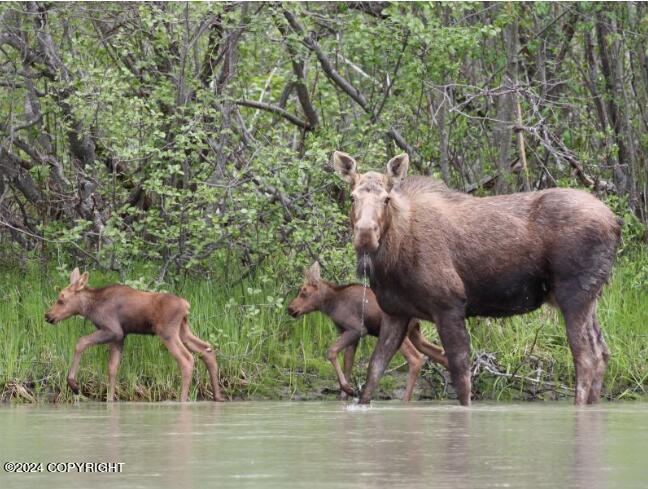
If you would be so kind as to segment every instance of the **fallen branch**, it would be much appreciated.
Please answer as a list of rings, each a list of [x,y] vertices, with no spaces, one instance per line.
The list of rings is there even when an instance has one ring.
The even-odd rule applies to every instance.
[[[483,352],[478,354],[475,359],[471,370],[472,376],[475,377],[484,371],[494,376],[508,379],[512,379],[530,383],[540,387],[544,387],[546,390],[561,391],[561,395],[574,396],[573,389],[565,385],[545,380],[541,378],[542,371],[539,367],[536,371],[536,378],[519,375],[515,373],[509,373],[500,371],[495,361],[495,354]]]

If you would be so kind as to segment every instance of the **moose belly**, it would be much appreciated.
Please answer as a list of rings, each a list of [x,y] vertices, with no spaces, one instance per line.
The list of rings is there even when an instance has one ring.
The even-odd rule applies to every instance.
[[[428,313],[427,309],[419,307],[422,303],[424,306],[428,302],[425,298],[425,291],[419,294],[398,285],[391,284],[391,286],[377,288],[374,290],[379,305],[382,310],[390,315],[410,318],[415,317],[432,321],[432,317]],[[372,283],[372,289],[375,284]]]
[[[136,311],[136,313],[130,313],[130,311],[125,311],[121,310],[119,316],[119,318],[124,334],[131,334],[152,335],[156,334],[154,326],[148,318],[147,319],[146,311]]]
[[[466,317],[474,316],[505,317],[532,311],[540,307],[547,298],[549,290],[546,280],[542,277],[523,271],[515,274],[490,279],[471,284],[465,284],[467,296]]]

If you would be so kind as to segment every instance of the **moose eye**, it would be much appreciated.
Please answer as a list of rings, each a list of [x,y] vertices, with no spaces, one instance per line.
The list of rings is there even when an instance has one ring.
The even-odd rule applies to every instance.
[[[355,196],[352,195],[351,198],[351,203],[354,204],[356,203],[356,200]]]
[[[386,206],[388,205],[390,201],[390,197],[386,197],[384,200],[384,205]]]

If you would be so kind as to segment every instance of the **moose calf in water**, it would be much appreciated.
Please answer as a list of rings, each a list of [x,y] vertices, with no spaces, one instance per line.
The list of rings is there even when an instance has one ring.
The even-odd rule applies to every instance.
[[[379,336],[383,314],[377,303],[374,293],[370,289],[358,284],[344,285],[334,285],[321,279],[319,262],[315,262],[310,268],[304,271],[304,283],[298,295],[288,306],[288,313],[294,318],[318,310],[330,317],[340,334],[339,339],[328,349],[327,358],[334,365],[340,387],[344,394],[355,396],[354,390],[346,380],[351,376],[354,357],[357,346],[361,337],[367,334]],[[422,352],[434,361],[448,367],[447,360],[441,348],[425,340],[420,331],[419,321],[413,319],[408,326],[408,336],[404,338],[399,350],[409,365],[408,378],[403,400],[410,400],[419,372],[425,361],[418,351]],[[344,349],[344,370],[339,366],[337,355]],[[363,308],[363,298],[365,303]]]
[[[81,275],[76,267],[70,277],[70,285],[63,289],[55,302],[45,315],[47,322],[54,324],[75,315],[79,315],[91,321],[97,329],[94,333],[80,338],[76,345],[72,364],[68,376],[68,384],[72,391],[78,394],[79,390],[76,379],[81,356],[84,350],[93,345],[110,343],[110,355],[108,364],[109,382],[107,401],[114,401],[116,376],[125,338],[129,334],[143,334],[159,336],[179,365],[182,375],[181,401],[187,401],[194,363],[192,352],[200,354],[210,373],[214,401],[222,401],[218,381],[218,370],[215,353],[209,344],[196,337],[189,328],[188,321],[189,303],[184,299],[171,294],[139,291],[123,285],[112,285],[95,289],[87,287],[88,273]]]
[[[409,320],[413,317],[435,321],[448,360],[451,378],[461,404],[469,406],[471,391],[469,340],[464,321],[467,316],[503,317],[529,312],[548,302],[558,307],[563,314],[576,372],[575,403],[579,405],[598,401],[609,356],[596,316],[597,298],[611,271],[620,235],[620,220],[597,198],[583,191],[558,188],[490,197],[475,197],[450,190],[442,183],[426,177],[406,177],[409,160],[406,153],[391,159],[384,174],[376,172],[356,173],[356,161],[347,154],[335,152],[333,158],[337,174],[351,185],[353,241],[359,260],[359,269],[369,269],[370,282],[384,315],[378,343],[370,362],[367,382],[359,402],[368,403],[382,373],[407,333]]]

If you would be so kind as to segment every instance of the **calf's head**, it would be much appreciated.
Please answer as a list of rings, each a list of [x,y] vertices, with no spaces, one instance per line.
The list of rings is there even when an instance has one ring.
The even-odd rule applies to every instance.
[[[320,266],[318,262],[314,262],[310,268],[304,270],[304,282],[299,292],[298,296],[291,301],[288,306],[288,314],[294,318],[298,318],[302,315],[318,310],[320,308],[322,297],[322,282],[320,274]]]
[[[333,163],[336,171],[340,178],[351,185],[351,196],[353,205],[351,213],[351,221],[353,229],[353,244],[358,252],[374,252],[379,248],[381,239],[390,223],[393,192],[406,175],[409,164],[409,158],[407,154],[402,154],[391,159],[388,163],[384,174],[376,172],[368,172],[364,174],[357,173],[357,165],[354,159],[346,153],[335,151],[333,155]]]
[[[68,318],[76,314],[80,314],[83,310],[83,298],[81,292],[87,284],[89,275],[86,271],[82,276],[76,267],[70,275],[70,284],[60,292],[56,301],[45,314],[45,318],[48,323],[53,324]]]

